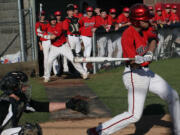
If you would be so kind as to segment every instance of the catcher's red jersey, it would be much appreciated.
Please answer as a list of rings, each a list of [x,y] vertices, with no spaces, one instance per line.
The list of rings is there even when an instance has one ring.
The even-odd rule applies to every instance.
[[[38,34],[37,30],[39,27],[42,32],[46,32],[47,30],[47,28],[49,24],[46,20],[45,22],[36,22],[35,28],[36,36]],[[40,41],[46,41],[48,39],[40,38]]]
[[[66,42],[66,38],[63,32],[62,25],[62,23],[57,23],[56,26],[52,27],[54,26],[49,25],[47,29],[47,33],[50,34],[56,35],[57,36],[56,39],[52,40],[51,41],[52,45],[59,47],[60,46]]]
[[[90,18],[86,17],[84,17],[79,21],[80,27],[80,32],[82,36],[87,36],[92,37],[92,27],[93,29],[95,24],[96,18],[94,16]]]
[[[121,24],[128,23],[129,22],[129,18],[127,18],[123,13],[119,15],[117,19],[117,23],[123,23]]]
[[[122,36],[122,41],[121,39],[123,51],[123,57],[128,58],[133,58],[137,55],[139,55],[143,56],[148,50],[148,40],[151,38],[157,38],[157,35],[153,32],[153,28],[151,26],[148,30],[144,31],[140,32],[142,33],[137,32],[133,27],[134,26],[129,26],[129,28],[127,28],[124,32]]]

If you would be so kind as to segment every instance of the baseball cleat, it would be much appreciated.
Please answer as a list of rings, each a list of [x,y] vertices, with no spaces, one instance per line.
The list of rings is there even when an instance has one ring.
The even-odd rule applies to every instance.
[[[45,78],[44,81],[46,83],[50,81],[50,79],[49,78]]]
[[[87,131],[87,135],[99,135],[97,131],[96,132],[96,127],[92,128],[89,128]]]
[[[89,73],[88,71],[87,73],[83,74],[82,77],[84,80],[88,79]]]

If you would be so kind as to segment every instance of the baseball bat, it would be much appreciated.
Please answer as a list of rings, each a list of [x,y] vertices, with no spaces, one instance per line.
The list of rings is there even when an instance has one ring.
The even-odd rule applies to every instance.
[[[74,62],[78,63],[82,63],[95,62],[95,63],[98,62],[96,63],[101,62],[107,62],[118,61],[122,61],[135,60],[135,58],[116,58],[102,57],[75,57],[74,60]]]

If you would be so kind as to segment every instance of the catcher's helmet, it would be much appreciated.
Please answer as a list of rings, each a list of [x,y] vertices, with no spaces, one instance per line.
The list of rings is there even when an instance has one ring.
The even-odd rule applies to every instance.
[[[14,71],[7,73],[2,79],[0,82],[0,89],[5,93],[8,95],[13,94],[11,93],[17,94],[21,93],[21,88],[22,84],[27,82],[28,80],[28,76],[24,73],[20,71]]]
[[[149,10],[147,6],[143,4],[136,4],[132,6],[130,10],[130,20],[132,24],[132,25],[139,26],[139,21],[149,21],[150,18],[151,20],[151,16]]]

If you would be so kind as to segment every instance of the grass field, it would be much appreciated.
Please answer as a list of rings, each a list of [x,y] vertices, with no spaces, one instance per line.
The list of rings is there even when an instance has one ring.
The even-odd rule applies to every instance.
[[[85,81],[85,82],[100,98],[110,109],[111,110],[113,115],[116,115],[123,112],[127,110],[127,91],[124,86],[122,80],[122,75],[124,68],[125,67],[120,67],[115,69],[107,71],[102,71],[95,75],[89,80]],[[173,88],[177,90],[180,95],[180,58],[173,58],[175,59],[171,59],[155,62],[153,62],[150,67],[152,71],[153,71],[163,77]],[[155,104],[159,104],[163,105],[163,109],[167,114],[167,107],[166,103],[157,96],[151,93],[148,93],[147,100],[146,98],[145,109],[148,105]],[[158,113],[163,113],[161,112],[156,111],[156,115]],[[149,114],[155,113],[153,112],[149,112]],[[153,109],[157,109],[159,108],[155,108]]]

